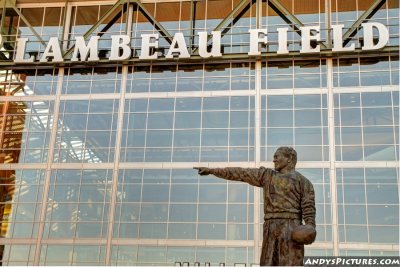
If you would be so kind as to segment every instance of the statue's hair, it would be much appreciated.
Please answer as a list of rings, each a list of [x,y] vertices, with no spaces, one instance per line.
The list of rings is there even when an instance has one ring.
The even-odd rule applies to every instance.
[[[295,167],[297,162],[297,152],[291,147],[279,147],[277,150],[281,151],[287,158],[291,159],[291,163],[292,167]]]

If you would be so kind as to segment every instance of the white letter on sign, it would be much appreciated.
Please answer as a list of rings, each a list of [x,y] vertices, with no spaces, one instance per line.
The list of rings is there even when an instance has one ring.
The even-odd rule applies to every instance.
[[[277,54],[287,54],[289,53],[287,45],[287,34],[288,28],[279,28],[277,29],[278,33],[278,42],[279,48],[278,46]]]
[[[349,46],[351,47],[343,47],[342,30],[344,26],[343,24],[339,25],[332,25],[333,33],[333,46],[332,51],[336,52],[343,51],[352,51],[356,48],[355,47],[354,43]]]
[[[15,59],[15,63],[25,63],[34,62],[35,59],[33,55],[31,56],[27,59],[24,58],[26,43],[28,40],[28,38],[17,38],[17,49]]]
[[[52,63],[53,62],[63,62],[63,59],[59,42],[57,37],[52,37],[50,38],[45,50],[42,55],[40,62],[48,62],[48,57],[53,57]]]
[[[364,29],[364,45],[361,50],[374,50],[379,49],[385,46],[387,43],[389,39],[389,34],[388,30],[383,24],[374,22],[375,23],[363,23],[362,25]],[[374,45],[373,36],[373,30],[375,27],[378,31],[378,43]]]
[[[175,53],[179,55],[177,56],[180,58],[190,58],[190,55],[187,49],[187,48],[183,33],[176,33],[171,44],[168,52],[166,56],[166,58],[173,58],[173,57]]]
[[[314,48],[311,47],[311,40],[320,41],[320,33],[319,35],[320,27],[318,26],[308,26],[306,27],[300,27],[301,33],[301,43],[302,49],[301,47],[300,53],[307,53],[320,52],[320,45],[318,45]],[[311,31],[316,31],[315,35],[311,36]]]
[[[153,52],[153,54],[150,54],[150,50],[158,48],[159,44],[158,42],[159,36],[158,34],[141,34],[142,39],[141,52],[139,59],[156,59],[158,58],[158,54],[157,52]]]
[[[199,37],[199,55],[203,58],[216,57],[220,57],[222,56],[221,49],[221,32],[219,31],[212,31],[212,45],[211,52],[208,52],[207,48],[208,38],[207,32],[200,32],[198,33]]]
[[[266,45],[267,43],[267,30],[259,29],[251,29],[249,30],[250,36],[250,50],[248,53],[248,55],[261,55],[261,51],[259,51],[259,44],[263,44]],[[260,37],[260,34],[264,36]]]
[[[80,55],[81,61],[87,61],[85,60],[92,61],[97,61],[99,60],[98,53],[98,41],[100,37],[101,36],[92,36],[89,41],[87,46],[86,47],[85,40],[82,36],[78,36],[80,37],[76,37],[76,39],[74,51],[73,55],[71,59],[72,62],[77,61],[79,61],[78,56],[79,53]]]
[[[131,55],[131,48],[129,47],[130,41],[130,40],[129,36],[125,35],[118,35],[116,36],[111,36],[112,39],[110,60],[124,60],[128,59]],[[122,49],[122,55],[120,55],[120,49]]]

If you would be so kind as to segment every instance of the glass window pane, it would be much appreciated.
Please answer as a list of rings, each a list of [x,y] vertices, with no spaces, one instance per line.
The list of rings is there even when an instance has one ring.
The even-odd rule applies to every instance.
[[[365,224],[366,220],[366,206],[364,205],[346,205],[345,208],[345,223],[348,224]]]
[[[369,226],[369,234],[370,242],[379,243],[389,243],[398,244],[399,242],[399,227],[397,226]]]
[[[219,112],[203,112],[202,123],[202,127],[205,128],[226,128],[228,127],[229,119],[229,114],[230,113],[221,111]]]
[[[386,108],[363,108],[362,112],[363,122],[364,125],[372,126],[375,125],[391,125],[393,124],[393,120],[392,109],[388,107]]]
[[[229,98],[227,97],[217,97],[211,98],[204,98],[203,101],[203,109],[208,111],[211,110],[224,110],[229,109]]]
[[[148,130],[147,133],[146,145],[149,147],[170,147],[172,144],[172,131],[160,130]]]
[[[200,128],[201,122],[201,113],[197,112],[177,112],[175,115],[175,128],[179,129],[196,128]]]
[[[173,202],[195,202],[197,201],[197,197],[198,187],[194,185],[176,184],[174,182],[171,186],[171,196],[170,201]]]
[[[174,222],[196,222],[197,216],[197,209],[196,204],[171,204],[170,207],[169,221]]]
[[[202,146],[227,146],[228,144],[228,130],[203,130],[201,136],[201,142]]]
[[[231,112],[230,115],[230,127],[234,128],[239,127],[248,127],[249,125],[249,112],[245,111],[243,113],[243,111],[241,112]]]
[[[145,184],[144,186],[143,184],[142,195],[142,201],[145,202],[168,202],[169,198],[169,186],[168,184],[164,185],[156,184]]]
[[[174,99],[149,99],[149,112],[156,111],[173,111],[174,109]]]
[[[281,110],[283,111],[279,111],[269,110],[271,111],[267,111],[267,127],[291,127],[293,124],[293,111],[287,111]]]
[[[341,130],[341,144],[346,145],[361,145],[362,141],[361,127],[342,127]]]
[[[141,222],[164,222],[167,220],[168,210],[168,206],[165,204],[142,204],[141,210],[141,214],[140,218]]]
[[[152,113],[148,114],[148,120],[147,125],[148,129],[172,129],[173,125],[173,113]]]
[[[200,130],[178,130],[174,131],[174,146],[177,147],[184,147],[199,146],[200,144]]]
[[[398,203],[398,197],[399,199],[398,191],[398,187],[390,185],[368,185],[366,186],[367,190],[368,202],[370,204],[389,204]]]
[[[225,239],[226,236],[225,231],[226,233],[226,228],[225,224],[207,224],[199,223],[198,226],[198,230],[197,235],[198,239],[208,239],[213,240],[211,239],[221,240]],[[210,261],[210,254],[206,255],[208,256],[204,255],[204,262],[206,262]],[[199,256],[197,258],[199,261]]]
[[[178,111],[192,111],[201,110],[201,98],[177,98],[175,104],[177,112]]]
[[[212,185],[204,184],[206,185],[200,184],[199,191],[199,201],[202,202],[212,203],[219,202],[225,202],[227,197],[227,188],[224,180],[219,181],[225,184],[218,185],[214,184]]]
[[[196,237],[196,224],[184,223],[169,223],[168,226],[168,237],[172,239],[195,239]]]
[[[247,146],[249,143],[249,133],[247,129],[245,130],[230,130],[229,135],[229,145],[232,146]]]
[[[322,115],[320,110],[299,110],[295,111],[295,125],[298,126],[319,126],[321,125]]]
[[[368,212],[368,224],[371,225],[399,225],[399,206],[397,205],[369,205],[367,206]]]
[[[218,204],[200,204],[198,208],[199,208],[198,213],[198,221],[201,222],[225,222],[226,220],[226,205]]]
[[[296,145],[322,145],[322,132],[321,128],[298,128],[296,129],[295,130],[295,141]]]
[[[394,136],[393,127],[365,127],[363,128],[364,136],[364,144],[394,144]]]

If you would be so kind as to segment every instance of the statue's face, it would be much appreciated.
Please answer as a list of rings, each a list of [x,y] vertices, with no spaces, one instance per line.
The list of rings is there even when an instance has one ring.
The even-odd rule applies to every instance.
[[[280,171],[283,169],[288,167],[289,165],[290,159],[285,156],[282,152],[283,151],[277,150],[274,155],[274,159],[273,160],[274,166],[276,171]]]

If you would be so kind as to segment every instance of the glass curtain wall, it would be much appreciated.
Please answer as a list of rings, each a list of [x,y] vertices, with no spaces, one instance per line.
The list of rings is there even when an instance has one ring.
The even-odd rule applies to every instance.
[[[230,182],[212,177],[199,177],[192,166],[272,167],[272,156],[278,146],[293,146],[299,153],[298,170],[313,182],[316,192],[318,236],[314,244],[306,247],[306,255],[398,255],[399,219],[399,75],[398,52],[378,56],[364,54],[325,56],[226,60],[176,61],[166,64],[161,61],[111,64],[0,69],[0,176],[1,182],[0,209],[1,225],[0,254],[3,265],[172,265],[176,262],[226,264],[258,262],[262,228],[262,200],[259,189],[242,183]],[[222,53],[229,55],[246,54],[249,48],[249,29],[266,28],[271,43],[268,51],[277,51],[277,28],[288,28],[289,51],[299,51],[301,38],[294,22],[279,16],[275,1],[229,0],[208,1],[145,2],[139,5],[119,6],[87,36],[100,36],[99,56],[109,53],[111,35],[130,34],[133,56],[140,55],[141,34],[157,33],[160,25],[170,34],[183,32],[189,52],[195,53],[198,45],[197,32],[213,30],[223,24]],[[2,31],[4,51],[12,51],[16,36],[29,38],[26,55],[40,55],[45,48],[30,26],[45,40],[57,36],[65,51],[74,46],[74,38],[86,33],[113,6],[94,3],[63,3],[58,5],[47,3],[40,7],[21,4],[20,9],[28,24],[15,12],[2,12],[4,22]],[[329,25],[344,24],[344,33],[375,1],[295,1],[279,0],[283,7],[306,26],[317,25],[321,27],[321,39],[327,39]],[[368,20],[382,23],[388,27],[390,35],[388,46],[399,47],[399,1],[387,0]],[[361,33],[357,33],[348,44],[359,48],[363,41]],[[160,36],[161,53],[169,48],[168,40]]]

